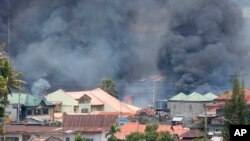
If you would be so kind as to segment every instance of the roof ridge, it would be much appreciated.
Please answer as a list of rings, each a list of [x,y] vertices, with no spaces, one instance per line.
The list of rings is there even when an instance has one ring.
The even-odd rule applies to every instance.
[[[117,101],[120,105],[121,106],[122,105],[126,107],[130,112],[133,112],[133,110],[131,109],[120,101],[120,100],[109,94],[102,89],[98,87],[98,88],[93,89],[91,92],[92,94],[92,91],[100,90],[107,94],[109,97],[114,99],[115,101],[116,99],[116,103]],[[111,104],[107,103],[106,103],[102,100],[103,103],[107,105],[115,111],[118,112],[120,111],[118,111],[114,108],[113,107]],[[122,107],[120,109],[122,112]],[[93,95],[96,97],[94,93]]]

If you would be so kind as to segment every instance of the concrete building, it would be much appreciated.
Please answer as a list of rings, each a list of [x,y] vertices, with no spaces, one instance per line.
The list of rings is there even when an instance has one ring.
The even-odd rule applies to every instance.
[[[63,121],[63,125],[61,127],[45,126],[40,126],[18,125],[10,125],[6,127],[6,136],[9,141],[30,141],[37,140],[41,141],[42,140],[47,141],[55,139],[59,141],[74,141],[77,134],[81,134],[89,141],[107,141],[106,137],[105,136],[106,134],[109,130],[111,125],[116,125],[118,120],[118,116],[116,115],[64,115]],[[3,141],[3,137],[1,135],[0,137],[0,141]]]
[[[17,94],[19,93],[13,93],[10,95],[8,95],[8,99],[9,103],[7,106],[6,110],[9,114],[9,116],[13,121],[17,121],[18,119],[18,103],[20,104],[19,117],[20,121],[22,121],[26,119],[27,117],[31,118],[35,118],[41,120],[48,120],[53,121],[54,110],[54,105],[46,100],[44,99],[40,99],[32,95],[23,93]]]
[[[194,92],[188,95],[187,95],[183,93],[180,93],[173,97],[168,100],[168,107],[170,110],[170,117],[180,116],[184,117],[184,120],[190,120],[193,118],[191,117],[197,116],[200,114],[204,113],[204,104],[213,102],[213,99],[217,97],[217,96],[211,93],[208,93],[204,95],[199,94],[199,93]]]
[[[61,89],[47,95],[46,98],[49,102],[53,103],[56,105],[55,110],[56,113],[62,113],[64,112],[69,114],[74,113],[88,113],[100,111],[112,112],[125,113],[135,114],[136,112],[139,108],[131,105],[126,104],[120,101],[116,98],[107,93],[101,89],[97,88],[92,90],[88,91],[66,92],[62,90]]]

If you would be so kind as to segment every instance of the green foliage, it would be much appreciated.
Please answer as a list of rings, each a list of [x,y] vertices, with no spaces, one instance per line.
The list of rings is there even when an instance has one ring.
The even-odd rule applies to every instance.
[[[245,94],[244,89],[244,84],[240,85],[237,74],[235,74],[233,78],[232,85],[232,97],[225,105],[224,120],[224,124],[222,130],[222,134],[224,141],[228,141],[230,140],[229,127],[230,124],[244,124],[248,121],[245,120],[247,119],[246,116],[247,111],[246,109],[246,105],[244,101]]]
[[[195,125],[197,129],[199,129],[203,134],[205,130],[205,119],[200,119],[198,123]]]
[[[145,140],[148,141],[156,141],[156,140],[158,136],[158,134],[156,130],[158,129],[158,125],[147,125],[145,131],[144,135],[145,133],[144,137],[145,135]]]
[[[101,85],[101,89],[102,89],[106,92],[115,97],[117,97],[117,93],[116,86],[113,80],[111,79],[104,79],[103,81],[102,79]]]
[[[155,131],[149,131],[151,132],[147,132],[143,133],[145,134],[145,140],[148,141],[156,141],[156,140],[158,137],[158,133]]]
[[[105,135],[108,141],[117,141],[117,139],[115,135],[115,133],[120,132],[120,130],[117,126],[113,125],[112,124],[107,134]]]
[[[167,131],[162,131],[158,133],[158,136],[156,141],[174,141],[175,140],[173,136],[174,135],[172,135]]]
[[[75,141],[87,141],[87,139],[80,133],[78,133],[75,138]]]
[[[159,126],[157,125],[147,125],[145,131],[146,132],[152,132],[157,130]]]
[[[3,106],[3,109],[1,115],[3,115],[3,125],[2,132],[0,132],[4,135],[3,140],[6,140],[5,125],[5,110],[6,106],[8,103],[8,95],[11,94],[12,89],[13,90],[18,92],[22,90],[21,88],[24,83],[25,85],[25,82],[21,80],[20,79],[22,75],[21,73],[17,72],[13,66],[5,55],[6,54],[4,51],[0,51],[0,102]]]
[[[126,136],[126,141],[143,141],[144,137],[144,134],[142,133],[136,132],[132,132],[132,133]]]
[[[52,124],[54,126],[59,127],[63,124],[59,121],[54,121]]]
[[[158,126],[159,125],[147,125],[144,133],[134,132],[126,136],[126,141],[145,141],[143,140],[148,141],[175,141],[174,137],[169,132],[165,131],[159,132],[159,133],[157,132]]]

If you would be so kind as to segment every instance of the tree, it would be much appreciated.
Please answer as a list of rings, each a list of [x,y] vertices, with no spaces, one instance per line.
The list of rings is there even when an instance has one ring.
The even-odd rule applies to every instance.
[[[120,128],[116,127],[118,126],[112,125],[111,126],[107,134],[105,135],[108,140],[109,141],[117,141],[117,139],[115,135],[115,133],[120,132]]]
[[[144,134],[139,132],[134,132],[130,133],[130,134],[126,136],[126,141],[143,141],[144,137]]]
[[[200,119],[198,123],[196,124],[196,128],[202,132],[203,134],[205,131],[205,119]]]
[[[6,118],[5,111],[6,106],[8,103],[8,95],[12,93],[10,92],[13,90],[17,92],[22,91],[21,86],[26,83],[20,79],[22,75],[21,73],[15,71],[15,69],[9,61],[7,56],[6,58],[6,54],[5,52],[1,50],[0,53],[0,102],[2,105],[1,111],[2,113],[0,114],[2,118],[3,125],[2,129],[2,133],[4,137],[4,141],[6,141],[5,130],[5,116]],[[3,49],[4,45],[1,45],[0,48]]]
[[[75,141],[87,141],[87,139],[80,133],[78,133],[75,138]]]
[[[104,79],[103,81],[102,79],[101,89],[102,89],[106,92],[115,97],[117,97],[116,85],[115,84],[113,80],[111,79]]]
[[[232,84],[232,96],[230,100],[226,102],[224,112],[224,124],[222,130],[223,141],[229,141],[230,139],[229,125],[234,124],[245,124],[246,122],[246,115],[247,111],[246,109],[246,105],[244,101],[245,94],[244,89],[244,84],[240,85],[237,74],[236,73],[233,77]]]
[[[18,92],[22,90],[21,87],[25,82],[19,79],[23,75],[20,73],[15,71],[15,68],[10,64],[9,60],[5,59],[1,59],[3,60],[0,60],[0,73],[1,71],[0,80],[0,101],[3,106],[4,119],[3,120],[3,128],[4,140],[6,140],[5,133],[5,110],[6,106],[8,103],[8,95],[12,93],[10,92],[13,90]]]
[[[171,134],[167,131],[162,131],[158,133],[158,136],[156,141],[174,141],[175,140],[172,134]]]
[[[144,135],[145,133],[144,137],[145,135],[145,140],[148,141],[156,141],[156,140],[158,136],[157,129],[158,129],[158,125],[147,125],[145,131]]]

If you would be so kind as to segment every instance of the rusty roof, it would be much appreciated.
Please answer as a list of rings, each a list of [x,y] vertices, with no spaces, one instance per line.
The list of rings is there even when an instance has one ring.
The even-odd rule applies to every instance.
[[[63,132],[62,128],[58,127],[44,126],[34,126],[18,125],[12,125],[10,126],[6,126],[6,129],[7,133],[41,133],[54,134],[58,134]]]
[[[184,139],[191,139],[203,137],[203,134],[198,130],[190,130],[186,132],[181,135],[181,138]]]
[[[95,129],[101,130],[105,130],[109,128],[110,128],[111,125],[116,123],[118,116],[116,115],[64,115],[63,120],[63,127],[66,128],[81,128],[82,130],[86,129],[90,129],[97,130]]]

